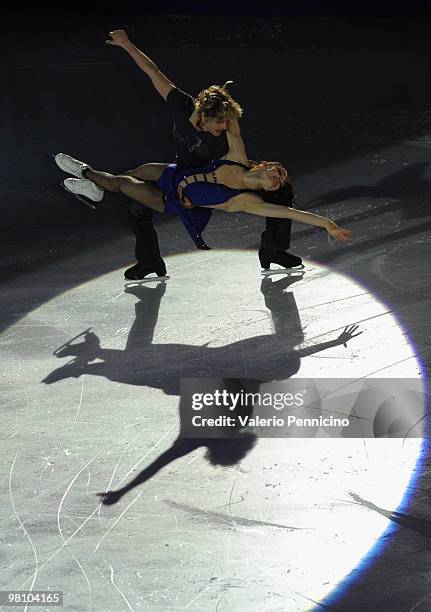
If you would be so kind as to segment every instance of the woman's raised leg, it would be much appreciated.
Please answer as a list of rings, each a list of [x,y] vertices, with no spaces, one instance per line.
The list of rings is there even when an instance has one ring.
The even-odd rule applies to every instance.
[[[136,168],[122,173],[122,174],[127,176],[131,176],[138,179],[155,182],[159,180],[160,176],[168,165],[169,164],[163,163],[148,163],[141,165]]]
[[[115,175],[104,172],[100,172],[88,167],[83,172],[84,176],[92,181],[101,188],[107,191],[114,192],[119,192],[157,212],[163,213],[165,207],[163,199],[163,194],[153,182],[146,182],[127,175]]]

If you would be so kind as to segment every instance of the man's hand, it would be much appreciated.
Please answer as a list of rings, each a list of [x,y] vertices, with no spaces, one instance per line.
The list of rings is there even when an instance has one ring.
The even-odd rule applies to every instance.
[[[124,48],[128,44],[130,43],[130,39],[125,31],[120,29],[121,30],[116,30],[109,32],[110,39],[107,39],[105,42],[110,45],[117,46]]]
[[[175,86],[160,70],[156,64],[144,53],[133,44],[124,30],[120,29],[109,32],[110,39],[105,40],[106,44],[117,46],[124,49],[136,63],[139,67],[151,80],[158,93],[166,100],[169,93]]]
[[[194,206],[190,199],[187,198],[184,194],[184,187],[180,185],[178,188],[177,193],[181,203],[184,208],[194,208]]]

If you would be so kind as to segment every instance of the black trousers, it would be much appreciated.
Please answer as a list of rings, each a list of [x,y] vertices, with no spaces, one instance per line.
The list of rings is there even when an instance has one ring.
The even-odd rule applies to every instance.
[[[132,202],[129,208],[129,217],[130,223],[136,238],[135,256],[137,261],[144,263],[146,265],[152,265],[158,262],[161,258],[157,234],[154,227],[153,216],[153,211],[140,203]],[[291,225],[291,219],[270,218],[266,218],[266,228],[261,237],[261,247],[275,251],[285,251],[290,248]]]
[[[154,227],[153,211],[140,203],[132,202],[129,208],[129,219],[131,226],[136,238],[135,249],[135,257],[138,262],[142,262],[146,265],[152,265],[157,263],[161,258],[158,239],[156,231]]]
[[[291,230],[292,223],[291,219],[271,218],[266,218],[266,228],[261,237],[261,247],[277,251],[285,251],[290,248]]]

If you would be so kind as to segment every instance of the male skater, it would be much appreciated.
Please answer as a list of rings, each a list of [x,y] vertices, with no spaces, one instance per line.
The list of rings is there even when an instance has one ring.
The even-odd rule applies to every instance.
[[[206,167],[213,159],[218,159],[227,153],[226,123],[228,118],[240,118],[243,109],[229,96],[224,88],[210,88],[201,92],[196,101],[189,95],[176,88],[174,84],[161,72],[156,64],[132,43],[124,30],[115,30],[109,33],[110,39],[106,43],[123,48],[151,80],[155,88],[168,104],[174,120],[174,137],[177,147],[176,163],[182,166]],[[287,268],[298,266],[302,263],[301,258],[285,252],[290,246],[290,237],[292,221],[288,219],[266,218],[266,230],[262,233],[259,257],[263,267],[268,267],[272,262]],[[146,239],[146,227],[149,212],[140,205],[135,203],[130,207],[130,217],[136,237],[136,254],[137,264],[125,272],[125,278],[139,279],[145,271],[146,263],[142,259],[143,251],[142,244]],[[127,174],[151,181],[151,177],[137,169]]]
[[[171,111],[174,123],[174,137],[177,152],[175,161],[178,165],[199,168],[208,166],[211,161],[223,157],[229,150],[226,134],[227,120],[241,117],[242,110],[238,103],[230,96],[225,87],[213,85],[199,93],[196,99],[176,87],[170,79],[165,76],[154,62],[131,42],[124,30],[115,30],[109,33],[110,38],[105,43],[123,48],[151,80],[155,89],[166,101]],[[136,237],[135,255],[137,263],[125,271],[125,278],[131,280],[142,279],[156,268],[165,267],[161,257],[157,236],[154,227],[152,210],[133,201],[129,209],[130,222]],[[266,218],[266,230],[262,234],[262,241],[259,256],[262,267],[269,268],[272,262],[287,268],[301,265],[302,259],[285,251],[290,247],[291,219]],[[155,181],[160,174],[160,164],[147,163],[123,174],[147,181]],[[199,248],[208,248],[200,237],[196,243]],[[62,157],[57,156],[56,161],[64,171],[69,170],[60,164]]]

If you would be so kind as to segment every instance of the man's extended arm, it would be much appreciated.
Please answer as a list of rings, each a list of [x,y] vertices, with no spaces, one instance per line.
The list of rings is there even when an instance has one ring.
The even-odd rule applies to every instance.
[[[107,44],[123,48],[132,58],[136,63],[147,75],[151,80],[155,88],[162,97],[166,100],[169,93],[175,86],[160,70],[156,64],[133,44],[128,37],[127,33],[123,30],[115,30],[110,32],[109,33],[110,39],[106,40]]]
[[[229,150],[225,157],[234,161],[237,161],[246,165],[248,164],[248,161],[245,146],[243,140],[241,136],[240,128],[238,120],[228,119],[227,124],[227,137],[229,148]]]

